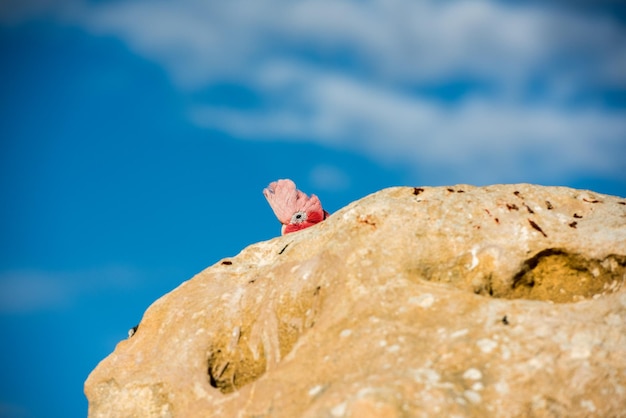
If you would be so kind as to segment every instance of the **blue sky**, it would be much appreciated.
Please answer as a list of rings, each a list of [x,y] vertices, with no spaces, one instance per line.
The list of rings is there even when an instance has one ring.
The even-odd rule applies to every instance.
[[[0,359],[0,417],[82,417],[87,413],[81,386],[91,370],[109,354],[154,300],[221,258],[234,255],[247,245],[279,235],[280,227],[260,192],[270,181],[291,177],[304,192],[317,194],[330,213],[369,193],[394,185],[489,184],[519,182],[571,186],[626,197],[626,14],[618,2],[562,2],[474,1],[330,1],[234,0],[229,2],[167,1],[8,0],[0,3],[0,193],[0,330],[4,337]]]

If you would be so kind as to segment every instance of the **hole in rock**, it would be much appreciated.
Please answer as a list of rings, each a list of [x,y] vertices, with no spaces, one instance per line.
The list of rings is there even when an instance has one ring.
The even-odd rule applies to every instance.
[[[258,379],[267,371],[274,367],[288,354],[304,332],[313,326],[322,305],[322,287],[311,281],[301,281],[303,286],[292,294],[292,287],[264,286],[264,280],[260,277],[258,291],[250,292],[243,297],[240,304],[244,308],[239,311],[237,318],[231,318],[232,322],[242,324],[233,328],[227,328],[225,324],[220,328],[216,338],[212,339],[207,351],[209,353],[205,365],[209,384],[223,393],[228,394]]]
[[[469,276],[467,266],[472,264],[472,256],[467,256],[452,268],[440,269],[429,267],[409,267],[409,274],[422,280],[443,283],[487,297],[510,299],[525,299],[566,303],[574,302],[616,292],[621,289],[626,281],[626,255],[610,255],[601,260],[593,259],[560,249],[546,249],[527,259],[513,276],[508,278],[495,278],[499,262],[488,256],[482,258],[479,263],[482,270],[477,269]]]
[[[511,288],[494,292],[493,297],[512,299],[526,299],[548,301],[559,303],[565,303],[574,302],[598,295],[613,293],[622,287],[626,274],[626,256],[612,255],[603,260],[590,259],[578,254],[574,254],[558,249],[546,249],[525,261],[521,269],[513,278]]]
[[[265,371],[261,364],[243,356],[237,356],[220,349],[216,349],[210,356],[208,360],[208,376],[210,385],[218,389],[223,393],[230,393],[239,388],[255,380],[262,375]]]

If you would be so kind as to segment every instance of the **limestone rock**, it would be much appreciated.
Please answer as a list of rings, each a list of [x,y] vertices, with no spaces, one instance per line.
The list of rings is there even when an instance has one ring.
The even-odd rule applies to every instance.
[[[465,185],[431,188],[402,187],[386,189],[354,202],[315,227],[247,247],[238,256],[222,260],[156,301],[145,314],[135,335],[119,343],[114,352],[97,366],[85,384],[90,417],[429,417],[438,416],[559,417],[626,416],[626,199],[573,189],[519,184],[476,187]]]

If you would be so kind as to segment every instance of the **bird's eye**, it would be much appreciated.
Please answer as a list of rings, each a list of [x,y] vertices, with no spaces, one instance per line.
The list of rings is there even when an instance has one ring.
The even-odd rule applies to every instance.
[[[292,217],[291,222],[293,224],[298,224],[303,222],[306,221],[307,217],[306,213],[302,211],[298,211],[300,212],[296,212]]]

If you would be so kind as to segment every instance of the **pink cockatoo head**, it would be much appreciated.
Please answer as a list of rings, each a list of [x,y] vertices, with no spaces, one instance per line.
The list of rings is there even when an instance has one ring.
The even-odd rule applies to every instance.
[[[263,193],[276,216],[283,226],[280,233],[284,234],[297,231],[311,226],[324,220],[329,214],[322,207],[319,198],[315,195],[308,196],[296,188],[294,181],[287,179],[282,179],[271,183],[263,191]]]

